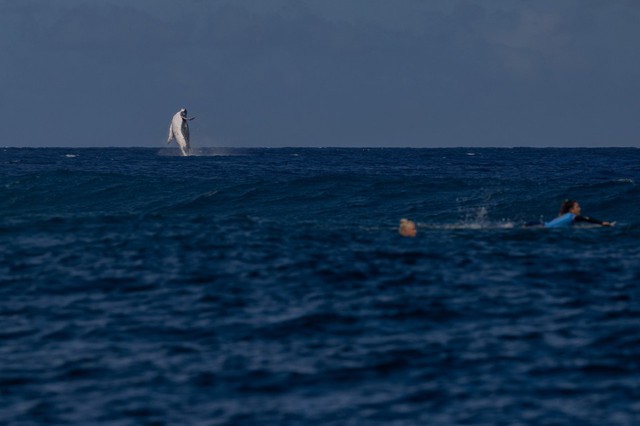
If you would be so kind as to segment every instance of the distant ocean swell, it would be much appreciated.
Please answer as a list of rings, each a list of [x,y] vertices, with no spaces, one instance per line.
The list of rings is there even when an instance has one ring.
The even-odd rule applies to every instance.
[[[255,180],[246,182],[225,182],[215,178],[210,181],[198,181],[159,179],[151,177],[79,172],[52,172],[43,174],[23,176],[12,179],[2,187],[2,204],[7,212],[18,216],[22,213],[28,214],[63,215],[136,213],[151,214],[210,214],[217,215],[258,212],[264,217],[280,217],[288,212],[298,215],[305,211],[331,220],[346,215],[369,219],[373,215],[388,220],[390,213],[402,210],[440,222],[447,221],[494,220],[527,221],[544,213],[549,220],[558,206],[548,205],[572,194],[575,198],[588,200],[587,208],[615,217],[621,217],[621,221],[635,226],[637,219],[633,215],[626,220],[625,213],[636,204],[640,191],[635,183],[629,180],[613,180],[589,184],[560,186],[553,182],[544,187],[534,182],[503,180],[475,180],[415,178],[405,180],[395,177],[373,177],[351,174],[283,179],[276,181]]]

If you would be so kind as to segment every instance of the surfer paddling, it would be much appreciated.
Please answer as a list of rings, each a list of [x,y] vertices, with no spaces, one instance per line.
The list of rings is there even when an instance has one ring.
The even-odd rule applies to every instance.
[[[602,221],[591,217],[582,215],[581,212],[581,205],[575,200],[565,200],[561,205],[560,211],[558,217],[548,222],[530,222],[523,225],[526,227],[542,226],[548,228],[556,228],[569,227],[577,223],[587,223],[610,227],[615,226],[615,222]]]
[[[544,224],[545,227],[553,228],[558,227],[567,227],[580,222],[595,224],[603,226],[615,226],[615,222],[602,221],[586,216],[581,215],[581,205],[575,200],[566,200],[562,203],[559,216],[551,221]]]

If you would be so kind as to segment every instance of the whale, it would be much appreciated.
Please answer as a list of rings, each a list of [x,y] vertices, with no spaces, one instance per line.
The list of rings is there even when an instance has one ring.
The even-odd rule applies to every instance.
[[[187,108],[183,108],[174,114],[174,115],[169,126],[169,132],[167,142],[168,145],[175,139],[176,142],[183,156],[188,156],[191,154],[190,139],[188,122],[196,118],[194,117],[187,118]]]

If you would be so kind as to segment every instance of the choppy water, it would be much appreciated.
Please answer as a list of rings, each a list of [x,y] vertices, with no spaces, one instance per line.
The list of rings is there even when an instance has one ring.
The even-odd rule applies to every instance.
[[[631,425],[640,423],[640,149],[291,149],[207,150],[185,159],[166,149],[106,149],[0,149],[0,418],[2,424],[217,425]],[[523,221],[554,218],[563,198],[578,198],[586,215],[617,222],[616,228],[523,229]],[[402,216],[419,222],[417,238],[399,238],[396,225]]]

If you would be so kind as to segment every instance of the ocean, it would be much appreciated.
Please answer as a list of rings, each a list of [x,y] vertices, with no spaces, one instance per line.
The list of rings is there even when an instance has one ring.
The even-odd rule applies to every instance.
[[[640,150],[628,148],[576,149],[529,148],[375,149],[347,148],[201,149],[192,157],[177,157],[177,150],[141,148],[0,148],[0,424],[9,425],[640,425]],[[613,228],[592,226],[563,229],[522,228],[523,222],[553,219],[566,198],[579,200],[583,214],[617,223]],[[419,229],[416,238],[402,238],[397,231],[400,218],[415,220]]]

